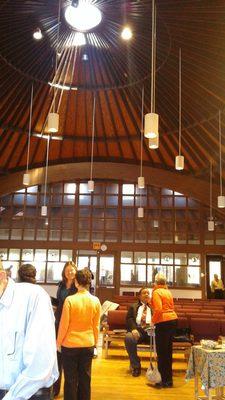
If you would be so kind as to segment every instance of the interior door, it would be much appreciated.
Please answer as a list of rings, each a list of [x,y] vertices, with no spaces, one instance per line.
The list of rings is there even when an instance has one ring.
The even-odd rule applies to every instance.
[[[211,291],[211,283],[214,278],[214,274],[217,274],[219,278],[221,278],[224,283],[225,273],[223,262],[223,257],[219,255],[217,256],[212,255],[208,255],[207,258],[207,298],[213,298],[213,295]]]
[[[108,300],[113,301],[113,297],[115,293],[115,258],[113,254],[98,254],[97,267],[97,272],[96,277],[97,281],[96,286],[96,294],[99,298],[102,304],[105,300]]]

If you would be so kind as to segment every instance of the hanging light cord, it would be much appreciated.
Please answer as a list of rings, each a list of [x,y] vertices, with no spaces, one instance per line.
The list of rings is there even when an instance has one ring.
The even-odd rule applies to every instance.
[[[49,153],[50,141],[50,137],[48,134],[47,143],[47,149],[46,160],[45,173],[44,190],[44,206],[46,206],[46,202],[47,188],[48,169]]]
[[[144,121],[144,87],[142,87],[142,99],[141,116],[141,146],[140,157],[141,161],[140,168],[140,175],[142,178],[143,168],[143,137]]]
[[[29,123],[28,140],[27,158],[27,162],[26,171],[28,172],[29,163],[30,151],[30,143],[31,135],[32,119],[33,102],[33,83],[31,89],[30,107]]]
[[[151,113],[154,113],[155,111],[155,81],[156,61],[156,13],[155,0],[152,0],[152,43],[151,62]]]
[[[210,220],[214,219],[213,218],[212,213],[212,160],[210,160]]]
[[[95,127],[95,114],[96,102],[96,98],[94,94],[93,107],[92,124],[92,136],[91,153],[91,163],[90,176],[90,180],[92,180],[93,174],[93,161],[94,147],[94,143]]]
[[[179,50],[179,157],[181,154],[181,133],[182,119],[181,114],[182,116],[182,83],[182,79],[181,66],[182,68],[181,61],[181,47]]]
[[[220,193],[221,197],[223,195],[222,192],[223,192],[222,185],[222,145],[221,141],[222,143],[221,127],[221,112],[219,109],[219,154],[220,170]]]
[[[56,78],[58,66],[58,55],[59,39],[60,27],[61,9],[61,0],[59,0],[58,5],[58,11],[57,28],[56,46],[55,64],[55,80]],[[54,97],[53,108],[53,112],[55,112],[56,104],[55,106],[56,100],[55,102],[56,98],[55,93],[56,88],[54,86]]]

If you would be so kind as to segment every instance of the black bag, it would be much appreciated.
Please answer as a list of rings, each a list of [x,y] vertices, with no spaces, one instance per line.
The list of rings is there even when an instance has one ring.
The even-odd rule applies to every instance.
[[[191,342],[190,333],[190,328],[177,328],[174,336],[173,339],[174,342]]]

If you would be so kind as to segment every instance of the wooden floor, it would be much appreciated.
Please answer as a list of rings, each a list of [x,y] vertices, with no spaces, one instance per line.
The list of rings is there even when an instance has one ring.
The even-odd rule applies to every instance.
[[[146,380],[145,375],[148,365],[147,353],[141,353],[142,367],[142,372],[141,376],[136,378],[132,377],[129,371],[129,362],[126,353],[124,349],[109,349],[109,358],[107,359],[102,358],[101,349],[100,349],[98,358],[93,360],[92,373],[92,400],[161,400],[167,399],[180,400],[194,400],[194,380],[187,382],[185,380],[185,373],[187,365],[182,355],[177,355],[173,364],[173,371],[174,387],[169,389],[156,389],[148,384]],[[63,390],[61,390],[61,395],[56,399],[63,399]]]

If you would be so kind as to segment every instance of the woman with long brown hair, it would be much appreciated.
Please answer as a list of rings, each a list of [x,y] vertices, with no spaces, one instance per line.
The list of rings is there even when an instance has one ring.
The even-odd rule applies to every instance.
[[[57,293],[57,299],[58,303],[56,313],[55,311],[55,316],[56,336],[57,336],[60,321],[64,302],[67,297],[72,295],[77,292],[74,281],[77,268],[73,261],[66,262],[62,271],[62,281],[59,283]],[[62,368],[61,353],[57,352],[58,367],[59,371],[59,376],[58,380],[54,383],[54,395],[57,396],[60,391],[61,378],[62,372]]]

